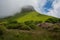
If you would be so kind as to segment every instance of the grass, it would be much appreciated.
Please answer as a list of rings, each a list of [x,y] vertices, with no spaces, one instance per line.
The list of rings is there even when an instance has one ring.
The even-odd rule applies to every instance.
[[[23,22],[31,20],[36,21],[43,21],[43,22],[49,18],[51,18],[51,16],[42,15],[34,11],[33,12],[29,12],[25,15],[21,17],[18,17],[16,20],[19,22]]]
[[[21,31],[20,30],[11,30],[9,29],[9,30],[6,30],[6,32],[0,37],[0,40],[54,40],[51,38],[51,35],[52,33],[51,34],[46,30],[41,29],[40,27],[36,30],[25,31],[25,30]],[[14,17],[11,17],[7,19],[6,17],[6,22],[11,21],[11,20],[17,20],[18,22],[22,23],[26,21],[31,21],[32,19],[33,21],[43,21],[43,22],[46,21],[48,18],[51,18],[51,16],[46,16],[46,15],[38,14],[37,12],[33,11],[32,12],[26,12],[26,14],[23,15],[22,13],[22,16],[18,16],[18,15],[17,16],[16,15]],[[16,18],[15,17],[16,17]],[[41,30],[40,29],[41,29]]]
[[[13,16],[7,17],[1,20],[2,21],[6,23],[9,21],[14,20],[18,21],[18,22],[22,23],[26,21],[40,21],[44,22],[49,18],[51,18],[51,16],[49,16],[37,13],[36,11],[31,11],[31,12],[19,13]]]
[[[9,30],[7,31],[6,31],[2,37],[2,40],[53,40],[50,36],[48,32],[46,31],[35,31],[23,32],[15,30]]]

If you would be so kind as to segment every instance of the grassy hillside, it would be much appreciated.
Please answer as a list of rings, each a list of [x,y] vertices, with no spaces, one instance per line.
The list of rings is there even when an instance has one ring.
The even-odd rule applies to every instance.
[[[40,14],[35,11],[31,11],[30,10],[28,12],[26,11],[26,12],[17,13],[16,15],[13,16],[7,17],[3,19],[0,19],[0,40],[60,40],[59,36],[60,37],[60,27],[59,26],[60,26],[60,23],[59,22],[60,22],[60,20],[58,21],[58,19],[55,18],[53,18],[51,16],[43,15],[43,14]],[[51,22],[51,23],[47,23],[45,21]],[[42,23],[39,22],[39,21],[42,21]],[[58,24],[56,23],[55,22],[57,22],[58,21]],[[52,22],[54,22],[52,23]],[[40,25],[40,24],[42,24]],[[24,10],[25,11],[25,10]],[[37,22],[36,22],[37,21]],[[43,23],[44,22],[44,23]],[[53,23],[54,23],[54,24]],[[39,24],[39,25],[38,25]]]
[[[49,18],[52,18],[49,16],[43,15],[38,13],[34,11],[30,12],[28,12],[24,15],[22,17],[18,17],[15,19],[19,22],[22,22],[31,20],[36,21],[43,21],[43,22]]]
[[[27,21],[32,21],[30,20],[35,21],[40,21],[44,22],[48,19],[53,17],[45,15],[44,15],[37,12],[36,12],[32,6],[25,6],[27,7],[24,6],[21,11],[21,12],[14,14],[16,15],[11,16],[1,19],[0,18],[0,22],[5,21],[5,22],[14,20],[20,22],[21,23]]]

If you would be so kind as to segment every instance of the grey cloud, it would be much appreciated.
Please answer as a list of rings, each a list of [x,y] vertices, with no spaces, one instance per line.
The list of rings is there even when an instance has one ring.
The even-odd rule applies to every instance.
[[[32,5],[33,1],[32,3],[32,0],[0,0],[0,17],[4,17],[13,15],[17,12],[21,11],[22,6],[31,5]]]

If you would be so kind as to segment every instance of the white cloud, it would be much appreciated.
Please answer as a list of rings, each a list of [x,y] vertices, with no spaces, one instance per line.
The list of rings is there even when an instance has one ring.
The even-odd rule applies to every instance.
[[[46,0],[37,0],[35,3],[34,7],[37,12],[42,13],[43,13],[42,11],[43,7],[42,9],[43,6],[46,2]]]
[[[36,9],[38,12],[43,14],[52,16],[60,18],[60,0],[54,0],[53,5],[52,3],[53,9],[52,10],[48,10],[50,11],[46,13],[44,12],[42,7],[45,5],[47,0],[43,1],[45,0],[40,0],[39,2],[38,0],[39,4],[37,3],[38,7],[36,7]],[[39,6],[40,6],[40,7],[39,8]],[[37,10],[37,8],[38,8],[38,9]]]
[[[13,15],[14,15],[18,10],[19,12],[22,6],[31,5],[35,8],[36,11],[42,14],[48,15],[56,17],[59,17],[60,19],[60,0],[55,0],[53,4],[51,5],[53,5],[53,9],[51,11],[50,9],[48,13],[46,13],[43,11],[43,7],[47,1],[48,0],[0,0],[0,17],[3,17]]]
[[[51,10],[49,10],[51,11],[47,14],[53,16],[60,18],[60,0],[56,0],[54,4],[53,2],[53,8],[55,9]],[[56,1],[57,1],[57,2],[56,3]]]
[[[0,0],[0,17],[10,16],[15,14],[18,10],[19,12],[21,8],[23,6],[31,5],[35,5],[33,4],[37,1],[35,0]]]

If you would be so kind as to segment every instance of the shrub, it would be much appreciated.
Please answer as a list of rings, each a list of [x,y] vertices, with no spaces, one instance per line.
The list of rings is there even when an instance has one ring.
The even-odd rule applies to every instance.
[[[0,36],[4,34],[6,30],[6,27],[4,26],[0,26]]]
[[[30,30],[31,28],[27,25],[23,24],[25,23],[20,23],[20,26],[18,26],[18,29],[23,30]]]
[[[29,21],[23,22],[32,29],[33,29],[33,30],[37,28],[35,22],[31,20],[32,21]],[[39,22],[38,21],[38,23],[39,23]]]
[[[45,22],[54,23],[59,23],[60,21],[60,19],[58,18],[53,18],[55,17],[51,18],[50,18],[45,21]]]
[[[16,23],[12,24],[8,24],[7,28],[10,29],[15,29],[26,30],[30,30],[30,27],[26,25],[23,23]]]
[[[56,24],[54,24],[53,27],[53,31],[57,32],[60,31],[60,26],[59,26]]]
[[[31,21],[25,21],[24,23],[27,25],[33,24],[33,23],[32,19]]]
[[[30,28],[34,30],[38,27],[37,26],[33,24],[32,24],[28,26],[30,27]]]
[[[15,24],[11,23],[13,24],[8,24],[7,27],[9,29],[19,29],[17,28],[21,25],[18,23],[13,23]]]
[[[19,23],[17,21],[13,20],[9,20],[8,22],[9,24],[14,23]]]
[[[17,27],[17,25],[15,24],[8,24],[7,28],[10,29],[16,29]]]
[[[21,24],[14,20],[10,20],[12,21],[8,21],[7,28],[10,29],[18,29],[18,28],[20,25]]]
[[[54,32],[60,32],[60,26],[59,26],[56,24],[53,25],[49,28],[48,29],[49,31]]]
[[[41,21],[35,21],[34,25],[35,24],[38,24],[43,22]]]
[[[31,30],[31,28],[30,27],[26,25],[23,25],[17,29],[24,30]]]

